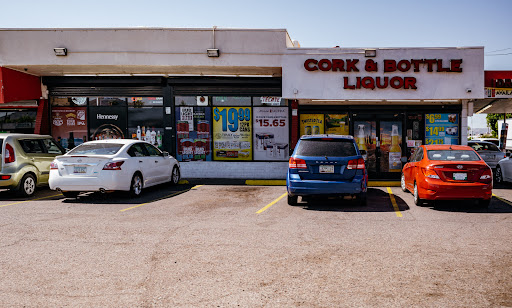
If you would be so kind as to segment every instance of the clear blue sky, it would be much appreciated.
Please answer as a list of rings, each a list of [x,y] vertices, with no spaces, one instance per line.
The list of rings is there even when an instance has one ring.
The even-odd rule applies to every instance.
[[[208,28],[214,26],[221,28],[272,28],[287,29],[292,39],[298,40],[302,47],[415,47],[440,47],[485,46],[485,70],[512,70],[512,0],[479,1],[475,0],[373,0],[359,1],[285,0],[233,1],[223,0],[203,1],[186,0],[176,1],[90,0],[82,1],[30,0],[24,1],[0,0],[1,11],[0,28],[28,28],[131,27]]]

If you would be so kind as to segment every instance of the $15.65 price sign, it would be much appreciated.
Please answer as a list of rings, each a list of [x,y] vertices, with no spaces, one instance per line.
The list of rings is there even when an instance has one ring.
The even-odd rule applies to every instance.
[[[222,125],[222,131],[225,132],[229,131],[232,132],[250,132],[251,111],[250,108],[219,108],[217,107],[213,109],[214,115],[214,120],[217,122],[221,121]]]

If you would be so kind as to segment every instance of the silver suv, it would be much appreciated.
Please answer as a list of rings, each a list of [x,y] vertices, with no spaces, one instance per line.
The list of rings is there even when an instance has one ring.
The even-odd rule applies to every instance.
[[[33,195],[37,186],[48,185],[50,166],[55,156],[64,154],[65,151],[51,136],[45,135],[0,133],[0,152],[1,156],[0,183],[0,188],[11,189],[19,195],[27,197]]]

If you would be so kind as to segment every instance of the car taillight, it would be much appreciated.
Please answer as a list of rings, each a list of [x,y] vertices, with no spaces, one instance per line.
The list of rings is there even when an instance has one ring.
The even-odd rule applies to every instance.
[[[9,180],[11,177],[11,175],[1,175],[0,178],[0,180]]]
[[[125,162],[123,161],[119,161],[115,162],[110,162],[104,165],[103,170],[121,170],[121,165]]]
[[[347,169],[365,170],[365,163],[363,158],[358,158],[360,159],[354,159],[349,161],[347,165]]]
[[[493,176],[492,175],[492,170],[489,168],[488,168],[484,170],[480,177],[480,182],[487,183],[491,183],[492,181]]]
[[[50,168],[51,169],[58,169],[57,163],[54,161],[52,163],[51,161]]]
[[[306,161],[302,159],[298,158],[291,157],[289,160],[289,168],[292,169],[307,169]]]
[[[10,163],[15,162],[15,155],[13,147],[9,144],[7,143],[5,147],[4,163]]]
[[[426,168],[421,168],[422,171],[424,175],[428,178],[436,179],[440,179],[440,178],[436,171],[432,169]]]

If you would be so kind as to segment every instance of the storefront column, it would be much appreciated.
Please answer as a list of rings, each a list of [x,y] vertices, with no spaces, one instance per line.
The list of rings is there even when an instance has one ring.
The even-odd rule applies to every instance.
[[[34,132],[36,134],[50,134],[49,106],[48,101],[47,99],[46,99],[40,99],[38,104],[36,120]]]
[[[462,100],[461,122],[461,133],[460,131],[461,139],[461,145],[467,145],[468,137],[468,100]]]
[[[291,135],[290,154],[290,156],[300,136],[299,135],[299,123],[298,106],[299,108],[298,100],[292,100],[291,103],[292,114],[291,121]]]

